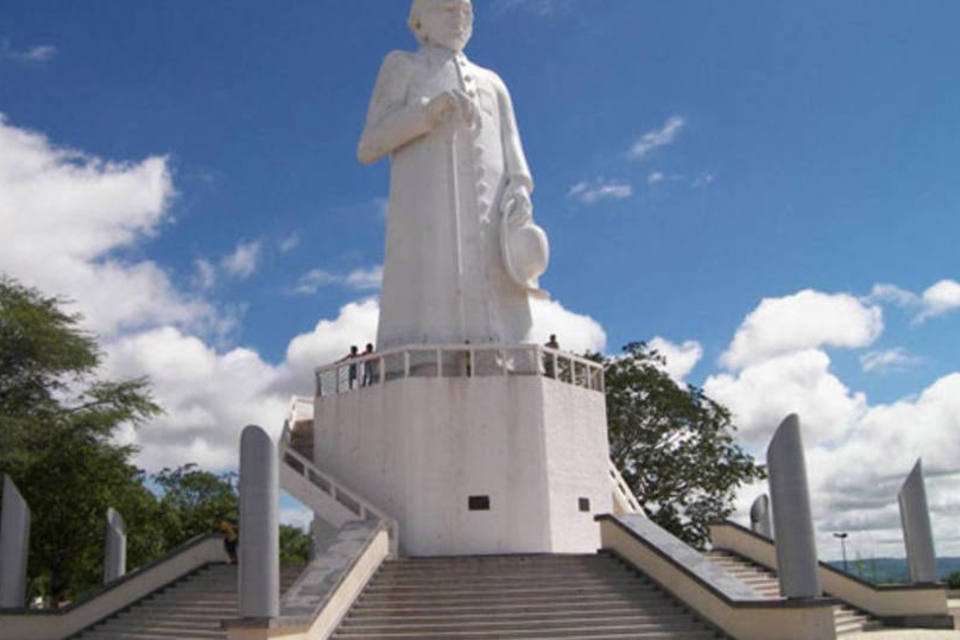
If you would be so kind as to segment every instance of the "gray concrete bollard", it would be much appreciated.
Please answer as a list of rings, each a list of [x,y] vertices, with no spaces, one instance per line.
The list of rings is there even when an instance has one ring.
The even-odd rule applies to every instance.
[[[922,466],[922,462],[919,458],[903,484],[898,496],[902,526],[911,583],[934,583],[938,581],[935,550]]]
[[[804,456],[798,415],[791,414],[781,423],[772,439],[767,451],[767,457],[778,567],[781,594],[788,598],[809,598],[818,597],[822,594],[818,571],[818,564]]]
[[[278,522],[279,490],[277,456],[273,442],[264,430],[256,426],[248,426],[242,431],[240,453],[239,574],[239,614],[241,618],[276,618],[279,614],[279,526]]]
[[[22,608],[26,606],[26,578],[29,544],[31,515],[28,505],[9,476],[4,473],[3,480],[2,511],[0,518],[0,608]]]
[[[770,510],[770,500],[768,494],[762,494],[756,498],[751,507],[750,512],[751,530],[758,534],[773,540],[773,534]]]
[[[123,576],[126,572],[126,562],[127,530],[125,522],[119,512],[111,507],[107,509],[106,520],[104,573],[104,584],[109,583]]]

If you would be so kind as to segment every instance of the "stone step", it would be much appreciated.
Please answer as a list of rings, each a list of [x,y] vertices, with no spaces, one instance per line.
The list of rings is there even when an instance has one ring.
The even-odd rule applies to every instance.
[[[105,627],[79,636],[83,640],[115,640],[119,639],[130,640],[154,640],[176,638],[180,640],[191,639],[205,639],[209,638],[222,639],[226,638],[225,630],[210,631],[197,629],[186,632],[182,630],[165,630],[161,629],[141,630],[117,629]]]
[[[558,554],[541,556],[530,555],[526,556],[468,556],[456,557],[396,558],[387,562],[385,566],[396,569],[411,570],[428,570],[440,567],[451,568],[475,568],[490,569],[498,567],[515,567],[519,566],[530,567],[587,567],[606,566],[606,558],[598,555],[568,554],[570,555]]]
[[[711,630],[679,630],[675,631],[663,630],[626,628],[614,629],[599,629],[588,626],[572,626],[562,630],[542,631],[526,631],[504,632],[500,631],[478,632],[463,630],[456,632],[434,634],[417,631],[378,632],[371,634],[360,633],[354,634],[337,632],[331,637],[335,640],[386,640],[396,638],[415,638],[419,640],[552,640],[559,638],[570,640],[618,640],[622,639],[641,640],[706,640],[721,637]]]
[[[594,608],[589,607],[577,609],[566,607],[516,608],[511,609],[499,608],[495,611],[476,609],[472,611],[452,610],[432,610],[428,608],[413,610],[358,610],[347,617],[347,621],[361,618],[366,623],[380,624],[388,622],[425,624],[432,621],[473,623],[482,621],[501,620],[517,620],[524,621],[546,619],[554,620],[571,619],[583,620],[596,619],[616,619],[635,618],[645,620],[651,620],[656,618],[683,617],[689,618],[690,614],[678,606],[666,609],[659,609],[655,612],[645,612],[636,608],[618,607]]]
[[[219,626],[221,619],[237,616],[237,612],[234,608],[232,611],[199,611],[188,613],[177,610],[166,611],[162,612],[162,619],[173,624],[196,624],[203,625],[213,623]],[[155,611],[134,609],[117,615],[116,621],[120,622],[131,620],[155,619],[159,617]]]
[[[570,579],[562,582],[526,580],[499,580],[491,578],[482,581],[446,580],[439,582],[422,581],[411,584],[404,581],[395,581],[385,584],[378,581],[368,592],[400,595],[407,594],[455,593],[476,593],[499,592],[503,593],[522,592],[534,589],[541,593],[544,584],[558,585],[550,587],[551,592],[570,591],[585,592],[601,589],[617,588],[623,586],[653,589],[651,585],[639,583],[634,579],[625,576],[607,580],[593,579]]]
[[[454,615],[522,615],[550,612],[561,614],[589,613],[594,612],[612,615],[646,610],[654,605],[658,611],[682,610],[680,603],[661,597],[656,599],[623,601],[583,601],[579,600],[559,601],[551,600],[540,603],[533,603],[526,601],[506,601],[492,610],[490,606],[477,604],[460,604],[444,605],[427,602],[420,605],[399,605],[357,602],[352,611],[372,616],[409,616],[413,617],[435,614],[439,616]]]
[[[130,611],[134,612],[139,611],[144,612],[144,615],[170,615],[174,613],[180,613],[186,615],[201,613],[220,614],[227,616],[236,615],[238,607],[237,602],[235,601],[225,604],[221,603],[216,605],[189,602],[185,603],[178,603],[174,605],[149,602],[144,602],[134,606]]]
[[[592,631],[673,632],[695,632],[704,630],[703,626],[691,618],[687,620],[671,620],[660,622],[626,620],[548,620],[532,621],[524,623],[515,621],[468,624],[445,624],[439,623],[420,625],[404,625],[393,623],[381,625],[343,625],[337,635],[343,637],[413,633],[419,636],[436,635],[482,634],[495,633],[514,635],[525,633],[540,635],[567,633],[586,630]]]
[[[624,568],[613,566],[565,569],[567,570],[549,567],[511,567],[500,570],[487,568],[464,570],[459,569],[397,570],[386,567],[376,575],[382,580],[444,580],[496,578],[501,579],[507,578],[546,579],[563,579],[579,577],[605,578],[619,576],[637,578],[634,574]]]
[[[388,561],[372,580],[332,637],[344,639],[400,638],[436,639],[583,638],[638,638],[656,640],[715,638],[719,636],[696,616],[618,560],[605,554],[558,556],[504,556],[456,558],[407,559]]]
[[[227,595],[217,594],[187,593],[170,592],[151,597],[147,602],[161,606],[174,607],[184,604],[199,604],[212,607],[219,607],[228,606],[237,602],[237,598],[236,594]]]
[[[220,619],[202,624],[183,625],[160,623],[155,619],[144,620],[137,623],[133,621],[125,622],[112,619],[85,632],[78,636],[81,640],[90,640],[94,638],[132,638],[151,637],[176,638],[226,638],[225,633],[220,624]]]
[[[664,627],[673,629],[690,625],[700,628],[694,615],[678,609],[675,613],[657,612],[628,612],[615,616],[588,613],[564,614],[560,612],[519,615],[515,613],[501,613],[469,616],[457,615],[450,616],[426,615],[415,617],[392,616],[376,617],[365,615],[347,618],[343,625],[344,630],[357,630],[418,628],[434,631],[446,629],[482,629],[495,628],[499,629],[558,628],[570,623],[594,624],[599,627],[623,625]]]
[[[452,558],[400,559],[388,560],[381,571],[411,572],[460,571],[464,572],[510,570],[508,569],[574,571],[593,568],[603,568],[611,566],[603,562],[598,562],[595,557],[571,556],[559,556],[555,558],[532,559],[521,557],[506,556],[502,557],[491,556],[489,561],[481,557]]]
[[[711,561],[750,586],[762,596],[775,599],[780,597],[779,581],[775,573],[748,560],[730,552],[714,550],[705,554]],[[843,604],[834,607],[834,621],[836,634],[842,634],[882,627],[879,622],[867,614],[849,605]]]
[[[148,596],[127,609],[74,637],[83,640],[152,640],[226,638],[226,633],[221,627],[221,620],[237,617],[237,566],[224,563],[205,567],[155,593]],[[281,566],[280,583],[281,593],[290,587],[302,572],[303,566]]]
[[[359,603],[366,604],[420,605],[473,604],[482,604],[486,606],[494,606],[519,602],[531,604],[559,602],[571,603],[582,602],[618,602],[624,604],[636,604],[643,601],[667,601],[666,596],[648,591],[632,591],[611,589],[603,592],[587,593],[541,593],[533,589],[523,594],[512,594],[492,593],[480,595],[455,595],[445,594],[426,597],[404,597],[375,594],[363,595]]]

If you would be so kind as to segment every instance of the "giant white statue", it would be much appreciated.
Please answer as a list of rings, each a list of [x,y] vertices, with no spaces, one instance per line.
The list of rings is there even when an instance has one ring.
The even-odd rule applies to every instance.
[[[385,263],[377,348],[423,343],[523,343],[531,327],[530,295],[545,296],[536,281],[546,268],[549,250],[545,233],[532,222],[531,193],[534,185],[523,151],[509,92],[497,73],[471,63],[462,52],[472,34],[473,12],[470,0],[414,0],[408,24],[421,45],[416,53],[397,51],[387,54],[379,73],[357,155],[362,163],[372,163],[389,154],[391,170]]]

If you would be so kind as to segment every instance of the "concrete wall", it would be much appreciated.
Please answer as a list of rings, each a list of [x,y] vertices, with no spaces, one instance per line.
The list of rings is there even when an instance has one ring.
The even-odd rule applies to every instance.
[[[599,548],[599,530],[593,515],[613,512],[612,492],[609,477],[609,447],[604,394],[581,389],[549,378],[541,378],[543,397],[545,452],[551,526],[551,551],[556,552],[592,552]],[[579,503],[580,497],[589,499],[590,511],[580,511]]]
[[[713,624],[737,640],[832,640],[836,638],[832,607],[833,601],[826,600],[802,602],[733,600],[725,597],[648,545],[643,544],[621,526],[610,520],[602,520],[601,525],[603,547],[613,551],[647,575],[664,589]]]
[[[826,594],[848,603],[873,615],[891,622],[901,619],[913,618],[911,625],[942,627],[943,617],[948,613],[946,592],[945,588],[933,586],[919,587],[908,585],[900,587],[877,587],[856,579],[820,562],[819,567],[820,581]],[[734,524],[716,523],[710,526],[711,542],[715,548],[729,550],[772,570],[777,571],[776,552],[772,543]]]
[[[318,466],[400,521],[402,552],[412,555],[429,555],[596,550],[600,538],[592,514],[611,511],[604,394],[541,377],[495,375],[487,377],[457,378],[413,377],[371,386],[336,396],[317,398],[315,412],[315,455]],[[489,496],[490,511],[468,511],[468,496]],[[591,512],[578,512],[578,498],[589,498]]]

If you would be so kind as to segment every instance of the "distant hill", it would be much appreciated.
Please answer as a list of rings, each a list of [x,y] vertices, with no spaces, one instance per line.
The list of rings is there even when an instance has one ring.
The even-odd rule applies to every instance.
[[[909,583],[909,575],[906,560],[902,558],[877,558],[875,559],[848,560],[848,571],[852,574],[874,583],[880,584],[889,583]],[[942,557],[937,560],[938,574],[944,582],[949,574],[955,572],[960,572],[960,557]],[[842,570],[843,566],[842,561],[831,561],[827,563]]]

